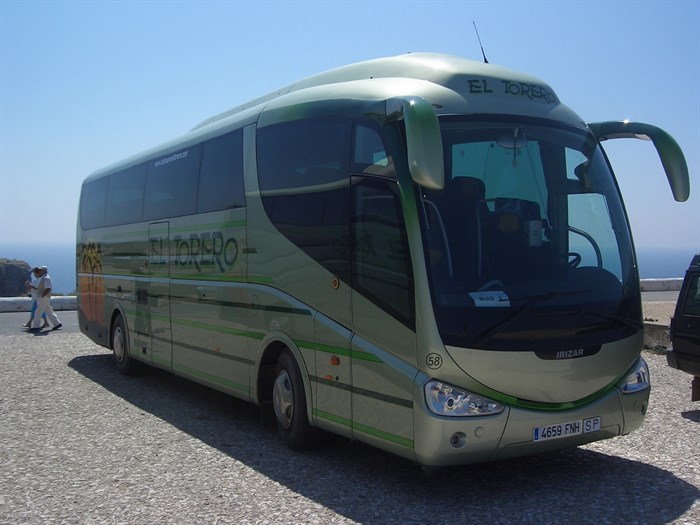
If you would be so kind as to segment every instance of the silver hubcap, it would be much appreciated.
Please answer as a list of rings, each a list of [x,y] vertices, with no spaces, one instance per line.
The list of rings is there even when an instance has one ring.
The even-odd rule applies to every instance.
[[[293,415],[293,393],[291,379],[285,370],[281,370],[275,381],[273,389],[273,403],[274,409],[277,419],[285,429],[289,428],[291,424]]]
[[[118,361],[120,362],[123,360],[125,351],[124,338],[121,327],[117,327],[114,333],[113,342],[113,350]]]

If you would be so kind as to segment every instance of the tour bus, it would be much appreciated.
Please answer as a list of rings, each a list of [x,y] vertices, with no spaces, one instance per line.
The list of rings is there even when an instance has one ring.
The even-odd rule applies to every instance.
[[[624,137],[649,139],[655,144],[676,201],[689,198],[688,168],[678,144],[664,131],[651,125],[626,121],[587,123],[561,102],[553,89],[542,80],[498,66],[441,54],[417,53],[357,63],[318,74],[208,119],[178,138],[91,174],[82,186],[77,233],[78,314],[81,331],[94,341],[113,350],[117,368],[127,374],[143,362],[259,405],[290,449],[308,449],[326,431],[364,442],[427,466],[464,464],[546,452],[630,433],[642,425],[650,393],[649,369],[641,356],[643,329],[638,270],[628,220],[602,141]]]

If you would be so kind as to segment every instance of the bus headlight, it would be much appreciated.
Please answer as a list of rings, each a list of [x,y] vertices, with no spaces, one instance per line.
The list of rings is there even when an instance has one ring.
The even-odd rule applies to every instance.
[[[427,404],[429,408],[433,413],[444,416],[464,417],[465,416],[478,416],[498,414],[504,410],[504,406],[492,400],[458,388],[436,380],[432,380],[426,383],[424,390]]]
[[[631,369],[624,382],[621,389],[623,393],[627,394],[636,392],[650,387],[649,369],[643,358],[641,358],[633,369]]]

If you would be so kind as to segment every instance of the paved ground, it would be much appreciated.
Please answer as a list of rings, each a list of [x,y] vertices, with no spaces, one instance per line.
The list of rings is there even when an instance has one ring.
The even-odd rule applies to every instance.
[[[321,449],[305,453],[291,453],[278,440],[274,431],[260,424],[255,407],[159,371],[147,371],[130,379],[115,372],[109,352],[69,329],[35,336],[18,329],[0,334],[0,523],[138,523],[381,524],[470,523],[521,524],[566,523],[570,525],[631,523],[700,525],[700,403],[690,403],[690,376],[667,367],[664,356],[645,351],[651,370],[653,388],[648,417],[641,430],[630,435],[554,454],[496,463],[440,470],[428,478],[412,463],[371,448],[339,438],[330,439]]]
[[[7,335],[20,333],[25,331],[21,326],[29,320],[29,313],[23,312],[9,312],[7,313],[0,313],[0,335]],[[62,331],[70,333],[79,333],[79,329],[77,321],[77,314],[75,310],[69,311],[60,311],[56,313],[60,320],[62,325]],[[48,331],[46,329],[38,334],[41,336],[46,336]]]

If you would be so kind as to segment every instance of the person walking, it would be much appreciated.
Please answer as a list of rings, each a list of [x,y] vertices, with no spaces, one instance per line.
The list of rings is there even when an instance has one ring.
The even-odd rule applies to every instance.
[[[38,295],[36,287],[40,279],[38,275],[38,266],[32,269],[30,276],[30,281],[26,281],[27,287],[31,295],[32,306],[29,321],[21,326],[25,328],[30,328],[37,308],[37,295]],[[42,317],[43,321],[41,328],[47,328],[49,325],[45,312]]]
[[[52,308],[50,302],[52,287],[52,282],[46,266],[40,266],[37,273],[39,280],[36,287],[32,285],[32,289],[36,288],[37,294],[37,308],[32,325],[30,329],[34,331],[42,329],[40,325],[42,315],[44,312],[53,326],[53,330],[61,329],[62,325]]]

